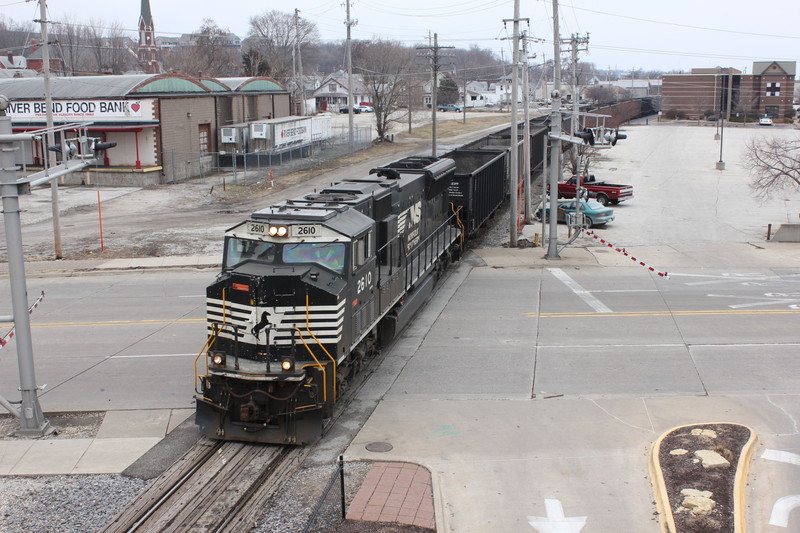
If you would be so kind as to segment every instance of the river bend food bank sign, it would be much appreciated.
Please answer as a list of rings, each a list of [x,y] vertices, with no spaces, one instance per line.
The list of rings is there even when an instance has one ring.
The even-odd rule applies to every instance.
[[[61,100],[52,102],[52,111],[54,120],[63,121],[131,121],[152,120],[152,102],[136,100]],[[46,119],[46,105],[44,101],[16,101],[10,103],[7,113],[13,120],[38,122]]]

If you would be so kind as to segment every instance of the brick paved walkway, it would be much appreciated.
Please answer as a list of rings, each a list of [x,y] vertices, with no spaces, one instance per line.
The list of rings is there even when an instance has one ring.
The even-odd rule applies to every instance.
[[[379,463],[373,464],[347,511],[346,519],[382,522],[394,522],[413,525],[435,530],[431,477],[429,471],[421,466],[405,463]]]

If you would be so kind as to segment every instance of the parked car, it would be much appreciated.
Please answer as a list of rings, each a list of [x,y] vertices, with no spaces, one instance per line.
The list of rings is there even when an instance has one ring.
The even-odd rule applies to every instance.
[[[580,185],[588,191],[590,197],[594,198],[603,205],[610,203],[615,205],[622,201],[633,198],[633,186],[624,184],[608,183],[604,181],[598,181],[595,176],[590,174],[585,180],[583,175],[580,180]],[[559,198],[574,198],[576,195],[576,175],[568,180],[558,183],[558,194]]]
[[[343,114],[347,114],[349,108],[346,106],[339,108],[339,112]],[[354,106],[353,109],[354,114],[360,114],[362,111],[359,106]]]
[[[353,107],[357,110],[357,112],[367,113],[371,113],[374,111],[372,106],[364,105],[357,105]]]
[[[614,220],[614,209],[604,206],[592,198],[587,200],[581,200],[581,211],[585,217],[586,225],[590,227],[603,225]],[[560,200],[558,204],[557,217],[558,222],[566,222],[567,214],[575,212],[576,208],[575,199],[570,200]],[[545,219],[549,219],[549,204],[545,209]],[[542,209],[536,211],[536,216],[541,219],[542,215]]]
[[[759,125],[766,126],[770,126],[774,125],[772,120],[769,116],[764,116],[759,119]]]
[[[459,112],[462,110],[461,107],[455,104],[449,104],[445,105],[442,105],[438,106],[438,110],[442,112],[452,111]]]

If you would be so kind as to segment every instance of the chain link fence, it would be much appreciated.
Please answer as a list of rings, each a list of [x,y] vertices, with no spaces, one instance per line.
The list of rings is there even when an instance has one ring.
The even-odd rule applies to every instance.
[[[349,128],[345,126],[334,126],[329,138],[293,148],[279,151],[237,152],[217,152],[202,154],[198,152],[183,152],[172,150],[164,153],[164,182],[174,183],[197,178],[244,185],[271,179],[271,177],[309,168],[344,155],[369,148],[372,144],[373,131],[370,126],[354,127],[352,144],[349,138]]]

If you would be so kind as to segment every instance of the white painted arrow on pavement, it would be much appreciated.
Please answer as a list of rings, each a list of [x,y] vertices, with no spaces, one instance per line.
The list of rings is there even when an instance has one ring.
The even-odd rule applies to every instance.
[[[790,452],[783,451],[779,450],[770,449],[766,449],[762,455],[763,460],[764,459],[781,462],[792,464],[800,466],[800,455]]]
[[[585,524],[587,517],[565,517],[562,505],[559,499],[545,499],[545,503],[547,515],[546,517],[527,516],[529,523],[540,533],[579,533]]]
[[[788,528],[789,518],[792,511],[796,508],[800,507],[800,495],[790,495],[778,499],[774,504],[770,518],[769,524],[780,527]],[[800,455],[790,452],[771,449],[767,449],[762,455],[763,459],[792,464],[800,466]]]
[[[790,495],[778,499],[774,505],[770,518],[769,524],[772,525],[787,528],[789,521],[789,516],[792,510],[800,506],[800,495]]]

